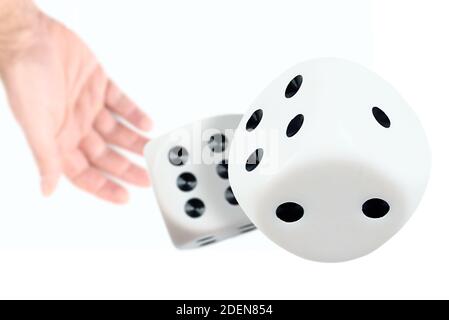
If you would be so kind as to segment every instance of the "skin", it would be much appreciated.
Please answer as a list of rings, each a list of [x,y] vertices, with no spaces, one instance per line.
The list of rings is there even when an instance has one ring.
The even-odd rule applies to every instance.
[[[125,203],[128,199],[128,191],[116,179],[144,188],[150,184],[146,171],[126,158],[115,150],[121,148],[140,155],[148,139],[135,130],[147,131],[151,129],[151,120],[109,78],[90,50],[72,31],[43,13],[31,1],[21,0],[0,0],[0,73],[8,98],[11,109],[23,131],[36,161],[40,173],[42,194],[48,196],[53,193],[61,176],[65,176],[77,187],[102,199],[118,204]]]

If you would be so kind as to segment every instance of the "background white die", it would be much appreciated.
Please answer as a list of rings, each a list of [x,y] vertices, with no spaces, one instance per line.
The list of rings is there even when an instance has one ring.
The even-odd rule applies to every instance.
[[[193,248],[203,246],[256,229],[240,208],[229,185],[227,167],[228,154],[234,131],[241,119],[241,115],[226,115],[211,118],[196,122],[171,132],[148,143],[145,149],[145,156],[156,196],[168,230],[174,245],[179,248]]]
[[[332,262],[352,259],[365,255],[379,247],[390,238],[404,225],[418,205],[427,183],[430,167],[430,152],[424,132],[414,113],[392,86],[375,74],[359,65],[339,59],[316,59],[296,66],[286,72],[265,89],[253,104],[236,131],[231,149],[229,168],[230,181],[237,199],[245,212],[259,229],[280,246],[295,254],[308,259]]]

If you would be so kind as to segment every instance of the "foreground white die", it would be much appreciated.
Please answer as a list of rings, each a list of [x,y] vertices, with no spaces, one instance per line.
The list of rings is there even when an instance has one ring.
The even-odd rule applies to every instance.
[[[416,208],[424,192],[430,170],[430,152],[424,132],[414,113],[392,86],[378,76],[361,66],[347,61],[336,59],[317,59],[293,67],[268,86],[256,100],[236,131],[230,153],[229,174],[234,193],[244,211],[258,228],[280,246],[297,255],[312,260],[334,262],[357,258],[373,251],[394,235],[405,223]]]
[[[227,162],[230,145],[234,131],[241,119],[241,115],[227,115],[207,119],[185,126],[166,135],[153,140],[145,147],[145,156],[157,199],[170,235],[175,246],[179,248],[192,248],[204,246],[239,234],[254,230],[254,226],[242,211],[234,197],[228,181]]]

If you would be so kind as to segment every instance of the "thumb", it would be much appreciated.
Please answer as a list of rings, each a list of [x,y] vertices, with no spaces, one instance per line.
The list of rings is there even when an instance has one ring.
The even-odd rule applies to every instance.
[[[62,171],[61,166],[61,159],[60,154],[55,137],[52,130],[48,127],[38,125],[35,123],[28,123],[28,125],[24,127],[25,133],[38,167],[41,179],[41,190],[44,196],[50,196],[55,190]]]
[[[50,111],[55,109],[50,107],[47,103],[47,98],[44,94],[45,90],[40,86],[42,82],[27,82],[29,86],[25,86],[18,80],[27,79],[30,70],[22,70],[19,66],[18,70],[14,69],[3,78],[11,108],[16,119],[22,128],[32,151],[40,173],[42,193],[46,196],[51,195],[55,189],[62,171],[61,166],[61,158],[58,146],[56,140],[56,130],[55,125],[51,118]],[[27,76],[25,78],[25,71]]]

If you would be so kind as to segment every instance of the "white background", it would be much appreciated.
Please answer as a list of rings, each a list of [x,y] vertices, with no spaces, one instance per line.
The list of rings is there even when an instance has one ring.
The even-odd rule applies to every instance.
[[[0,164],[0,298],[266,298],[449,298],[449,212],[447,202],[449,190],[449,109],[449,46],[449,5],[446,0],[374,0],[370,6],[366,0],[216,1],[205,0],[115,1],[86,0],[82,1],[39,1],[44,10],[73,28],[91,47],[114,79],[154,118],[156,125],[154,136],[193,120],[222,113],[244,112],[254,98],[272,79],[290,66],[304,59],[320,56],[339,56],[366,64],[392,82],[411,104],[422,120],[433,149],[433,173],[428,190],[416,214],[399,234],[373,254],[351,262],[336,264],[322,264],[302,260],[277,247],[257,232],[195,251],[178,251],[172,247],[151,190],[132,189],[131,204],[118,207],[94,199],[63,181],[52,199],[43,199],[39,193],[37,172],[23,137],[8,109],[3,92],[0,92],[0,143],[2,147]]]

